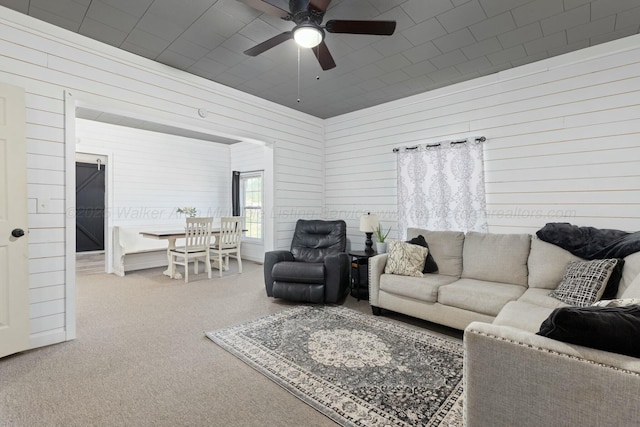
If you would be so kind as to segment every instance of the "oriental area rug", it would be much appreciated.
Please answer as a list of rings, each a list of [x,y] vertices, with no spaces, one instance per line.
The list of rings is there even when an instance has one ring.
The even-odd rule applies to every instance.
[[[207,337],[317,410],[343,426],[438,426],[443,427],[462,426],[462,375],[463,353],[461,341],[438,336],[418,328],[401,325],[390,320],[360,313],[347,308],[335,306],[297,306],[272,315],[221,330],[206,333]]]

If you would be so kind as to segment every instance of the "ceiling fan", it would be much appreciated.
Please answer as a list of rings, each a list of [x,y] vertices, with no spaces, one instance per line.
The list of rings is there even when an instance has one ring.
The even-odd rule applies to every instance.
[[[302,47],[312,49],[323,70],[328,70],[337,66],[324,41],[325,30],[330,33],[337,33],[383,35],[392,35],[396,27],[396,21],[346,20],[329,20],[325,25],[321,25],[326,11],[332,0],[289,0],[289,11],[282,8],[282,0],[239,0],[242,2],[262,12],[279,17],[284,20],[292,21],[297,25],[290,31],[284,32],[269,39],[245,51],[245,55],[256,56],[288,40],[293,39]]]

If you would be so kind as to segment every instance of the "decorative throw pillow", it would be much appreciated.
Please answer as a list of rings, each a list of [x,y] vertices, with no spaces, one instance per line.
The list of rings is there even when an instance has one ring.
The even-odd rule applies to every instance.
[[[391,241],[389,244],[389,253],[385,269],[385,274],[394,274],[408,276],[419,277],[423,276],[422,272],[428,250],[421,246],[399,241]]]
[[[625,260],[621,258],[617,258],[617,263],[613,270],[609,279],[607,282],[602,298],[608,300],[615,299],[618,291],[620,281],[621,281],[623,269],[625,262]]]
[[[595,302],[592,306],[605,307],[624,307],[634,305],[640,305],[640,298],[626,298],[622,299],[615,299],[603,300]]]
[[[438,267],[430,251],[429,252],[429,247],[423,235],[420,235],[406,242],[409,243],[421,246],[427,248],[427,253],[424,267],[422,273],[438,273]]]
[[[581,261],[573,261],[569,263],[566,269],[562,280],[558,288],[549,293],[549,295],[568,304],[582,307],[590,305],[601,298],[605,290],[605,287],[614,269],[618,262],[618,259],[605,259],[601,260]]]
[[[626,307],[600,307],[596,306],[584,307],[563,307],[554,310],[541,326],[538,335],[545,336],[556,340],[640,358],[640,342],[637,338],[640,333],[640,306],[636,305]]]

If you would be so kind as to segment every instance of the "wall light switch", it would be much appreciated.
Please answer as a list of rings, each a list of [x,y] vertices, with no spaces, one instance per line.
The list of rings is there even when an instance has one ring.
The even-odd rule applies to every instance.
[[[38,198],[37,201],[37,213],[49,213],[50,211],[50,207],[51,201],[50,199]]]

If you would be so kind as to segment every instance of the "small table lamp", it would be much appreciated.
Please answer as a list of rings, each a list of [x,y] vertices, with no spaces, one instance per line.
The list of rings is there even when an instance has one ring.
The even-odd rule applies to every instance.
[[[360,219],[360,231],[365,232],[366,236],[365,247],[365,252],[369,253],[373,253],[375,251],[372,247],[373,244],[372,237],[373,232],[378,228],[379,222],[377,215],[368,213],[366,215],[362,215]]]

